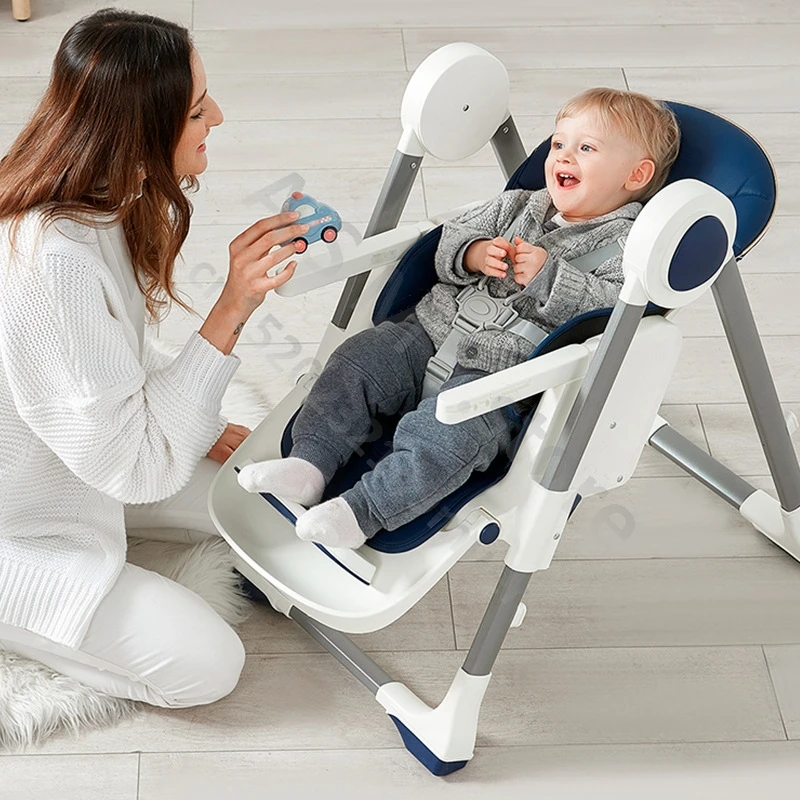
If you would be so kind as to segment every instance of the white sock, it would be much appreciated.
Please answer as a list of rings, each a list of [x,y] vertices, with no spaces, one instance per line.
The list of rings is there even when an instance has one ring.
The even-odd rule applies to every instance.
[[[359,526],[355,516],[349,505],[340,496],[327,501],[310,509],[299,517],[296,524],[296,532],[299,538],[306,541],[312,541],[330,547],[356,549],[365,543],[366,538]]]
[[[238,474],[238,483],[249,492],[268,492],[308,507],[317,504],[321,500],[325,487],[324,477],[320,470],[310,462],[294,457],[290,457],[283,459],[276,459],[250,464],[242,468]]]

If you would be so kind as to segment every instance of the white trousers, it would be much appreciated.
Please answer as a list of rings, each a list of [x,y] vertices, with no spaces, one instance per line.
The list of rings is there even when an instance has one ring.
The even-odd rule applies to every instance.
[[[244,648],[236,633],[203,599],[185,587],[154,572],[126,563],[116,583],[100,604],[79,647],[69,648],[20,628],[0,624],[0,647],[40,662],[106,694],[173,708],[211,703],[230,693],[237,683],[244,663]],[[195,539],[186,530],[199,531],[202,536],[218,535],[207,510],[207,493],[220,464],[204,457],[188,485],[173,496],[157,503],[129,506],[125,509],[126,528],[159,528],[165,539],[184,541]]]

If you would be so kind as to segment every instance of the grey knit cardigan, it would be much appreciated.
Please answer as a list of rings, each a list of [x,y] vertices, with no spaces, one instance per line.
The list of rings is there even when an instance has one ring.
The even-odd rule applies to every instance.
[[[480,239],[517,236],[548,251],[548,256],[540,272],[525,289],[513,281],[513,269],[503,278],[489,277],[487,288],[492,297],[503,298],[522,291],[512,304],[520,316],[549,331],[580,313],[615,305],[624,279],[621,254],[608,259],[587,275],[566,262],[625,237],[642,207],[639,202],[631,202],[607,214],[582,223],[560,227],[550,221],[556,212],[548,190],[507,190],[492,200],[445,223],[435,257],[435,267],[440,280],[415,308],[419,321],[438,349],[448,335],[457,311],[455,298],[464,286],[477,283],[484,275],[465,272],[462,257],[469,243]],[[467,368],[493,372],[518,364],[527,359],[532,349],[530,341],[510,331],[478,331],[464,337],[459,345],[457,363]]]

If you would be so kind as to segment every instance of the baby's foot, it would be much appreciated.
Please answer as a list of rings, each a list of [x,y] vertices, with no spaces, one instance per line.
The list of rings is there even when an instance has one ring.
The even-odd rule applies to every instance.
[[[352,510],[345,500],[339,497],[316,506],[300,516],[296,523],[296,533],[300,539],[315,542],[333,548],[341,548],[358,549],[367,539],[360,528]]]
[[[316,505],[321,500],[325,487],[324,477],[320,470],[310,462],[294,457],[290,457],[283,459],[276,459],[250,464],[242,468],[238,474],[238,483],[249,492],[266,492],[275,494],[279,497],[307,506]]]

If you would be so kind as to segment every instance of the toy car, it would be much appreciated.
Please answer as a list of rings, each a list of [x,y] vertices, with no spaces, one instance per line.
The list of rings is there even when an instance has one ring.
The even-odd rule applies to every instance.
[[[313,197],[296,191],[282,205],[281,211],[295,211],[300,215],[294,224],[306,224],[310,226],[305,236],[290,240],[296,243],[298,253],[304,252],[309,244],[320,239],[328,243],[335,241],[342,226],[342,221],[338,213],[328,205],[316,201]]]

